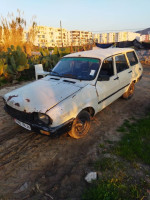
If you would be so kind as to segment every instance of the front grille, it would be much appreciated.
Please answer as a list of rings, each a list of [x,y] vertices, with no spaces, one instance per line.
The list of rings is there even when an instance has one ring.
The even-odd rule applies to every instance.
[[[14,118],[18,119],[19,120],[24,122],[28,122],[32,123],[34,120],[34,114],[32,113],[28,113],[17,110],[13,108],[6,104],[4,108],[7,113]]]

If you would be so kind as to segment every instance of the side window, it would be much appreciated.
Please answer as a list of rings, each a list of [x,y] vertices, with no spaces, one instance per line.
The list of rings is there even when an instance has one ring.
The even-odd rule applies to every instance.
[[[124,54],[120,55],[119,55],[115,57],[116,66],[117,72],[118,73],[123,71],[129,68],[129,66],[128,65]]]
[[[113,76],[114,75],[113,64],[113,58],[111,57],[107,58],[103,61],[103,62],[100,72],[99,76],[100,75],[106,75]]]
[[[131,66],[132,66],[138,63],[138,60],[134,51],[130,52],[128,52],[127,55],[130,65]]]

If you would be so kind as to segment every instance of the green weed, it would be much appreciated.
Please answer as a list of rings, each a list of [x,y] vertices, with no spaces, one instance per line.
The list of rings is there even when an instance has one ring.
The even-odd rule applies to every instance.
[[[82,197],[82,200],[140,200],[145,197],[146,197],[147,194],[145,188],[144,190],[145,185],[143,183],[139,184],[134,183],[132,184],[130,183],[129,185],[128,181],[120,181],[117,179],[111,178],[113,179],[105,180],[105,179],[95,182],[92,187],[91,187],[87,190],[85,192]]]
[[[114,147],[114,151],[116,154],[125,158],[128,160],[133,161],[137,161],[137,160],[141,161],[146,164],[150,164],[150,113],[148,116],[133,123],[127,122],[125,122],[121,128],[122,131],[123,129],[125,133],[118,145]]]
[[[127,165],[125,160],[121,162],[117,159],[113,158],[110,154],[110,157],[104,157],[94,163],[95,170],[102,172],[102,176],[96,181],[85,191],[82,197],[82,200],[143,200],[148,198],[147,190],[150,186],[147,182],[143,181],[140,177],[132,176],[128,171]],[[124,133],[119,143],[113,143],[113,147],[108,148],[107,154],[108,153],[114,152],[113,153],[133,162],[130,163],[134,169],[139,169],[139,166],[136,161],[140,161],[144,164],[150,164],[150,111],[147,117],[137,120],[132,120],[132,123],[126,119],[124,124],[117,130]],[[101,149],[103,147],[100,145]],[[109,143],[108,141],[105,142]],[[145,172],[147,174],[149,173]]]
[[[116,171],[120,169],[118,168],[123,168],[123,164],[122,163],[118,161],[113,158],[109,158],[105,157],[95,162],[94,165],[96,170],[105,171],[109,171],[107,170],[112,171]]]

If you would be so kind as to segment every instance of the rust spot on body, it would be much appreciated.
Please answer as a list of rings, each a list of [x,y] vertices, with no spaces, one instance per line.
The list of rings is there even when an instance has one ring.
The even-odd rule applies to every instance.
[[[13,96],[9,96],[7,100],[8,101],[10,101],[12,98],[17,97],[19,96],[17,95],[11,95]]]
[[[26,99],[27,102],[30,102],[30,99]]]
[[[16,106],[20,107],[20,104],[19,103],[15,103]]]

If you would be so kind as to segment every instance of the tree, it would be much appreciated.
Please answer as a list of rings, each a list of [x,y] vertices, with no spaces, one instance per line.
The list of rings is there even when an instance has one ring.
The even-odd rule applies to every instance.
[[[31,54],[31,50],[33,46],[34,41],[36,36],[37,31],[36,30],[37,23],[34,21],[35,17],[33,18],[32,19],[32,25],[28,33],[24,30],[26,30],[26,20],[22,17],[24,13],[19,10],[17,10],[17,16],[14,16],[14,14],[8,14],[7,18],[1,17],[0,36],[0,45],[2,48],[2,50],[7,51],[7,47],[8,48],[12,45],[15,47],[19,46],[22,47],[24,46],[24,49],[27,54]]]
[[[59,57],[59,52],[58,47],[55,46],[53,52],[54,55],[58,55]]]
[[[19,46],[23,46],[24,36],[24,30],[26,26],[26,20],[23,18],[21,16],[22,12],[21,14],[20,10],[17,10],[18,16],[15,17],[13,14],[8,14],[7,19],[2,17],[1,19],[2,29],[2,40],[3,50],[6,51],[8,47],[10,47],[12,45],[15,47],[19,45]]]

